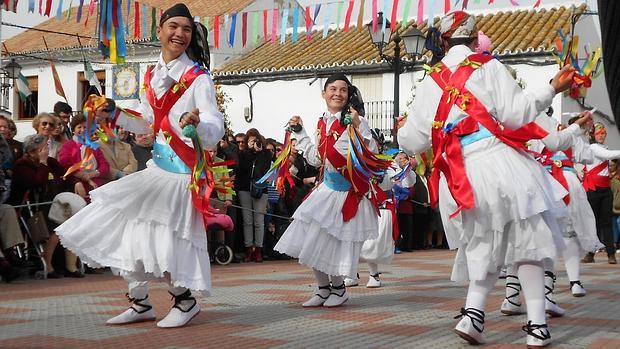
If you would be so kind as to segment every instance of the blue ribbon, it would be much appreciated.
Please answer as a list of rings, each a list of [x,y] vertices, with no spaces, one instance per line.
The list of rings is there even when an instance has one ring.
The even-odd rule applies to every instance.
[[[33,0],[29,0],[28,7],[28,12],[33,13],[34,13],[35,9],[35,1]]]
[[[117,48],[117,57],[121,57],[124,59],[127,55],[126,47],[125,38],[124,39],[125,34],[123,30],[123,20],[121,4],[119,2],[119,6],[117,6],[118,28],[115,33],[116,34]],[[130,3],[130,1],[127,2]]]
[[[292,42],[294,43],[298,41],[298,33],[299,17],[299,13],[302,9],[299,7],[293,10],[293,23]]]
[[[234,46],[235,39],[235,35],[237,18],[237,13],[233,13],[232,15],[231,26],[229,34],[228,42],[230,48]]]
[[[288,23],[289,10],[290,9],[286,8],[283,11],[282,16],[280,34],[280,43],[284,45],[286,38],[286,31]]]
[[[142,32],[142,36],[145,37],[147,36],[147,24],[148,8],[146,4],[142,4],[142,13],[141,22]]]

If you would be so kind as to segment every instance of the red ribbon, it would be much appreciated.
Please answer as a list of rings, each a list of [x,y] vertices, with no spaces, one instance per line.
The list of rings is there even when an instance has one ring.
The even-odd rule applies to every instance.
[[[220,17],[221,16],[218,15],[214,16],[213,24],[214,26],[214,46],[216,49],[219,48],[220,26]]]
[[[568,183],[564,174],[563,167],[573,168],[574,164],[572,160],[572,151],[573,150],[569,149],[564,152],[568,159],[562,160],[552,160],[553,153],[546,148],[545,147],[541,153],[540,161],[543,166],[551,166],[551,171],[552,177],[558,181],[568,192],[569,190]],[[567,206],[570,202],[570,196],[568,193],[563,199],[563,200]]]
[[[134,11],[135,15],[134,22],[134,38],[140,38],[141,36],[141,26],[140,11],[140,7],[141,7],[140,3],[136,1],[135,3],[134,1]]]

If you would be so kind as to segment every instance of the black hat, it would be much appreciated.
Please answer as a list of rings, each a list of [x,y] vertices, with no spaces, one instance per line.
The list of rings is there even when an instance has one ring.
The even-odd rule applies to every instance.
[[[328,85],[336,81],[340,80],[345,82],[348,86],[352,86],[351,82],[348,79],[345,74],[341,73],[335,73],[328,77],[324,85],[324,90],[326,89]]]
[[[194,18],[186,5],[182,3],[177,3],[165,11],[163,13],[160,19],[159,25],[161,26],[164,22],[173,17],[184,17],[189,19],[193,24]]]

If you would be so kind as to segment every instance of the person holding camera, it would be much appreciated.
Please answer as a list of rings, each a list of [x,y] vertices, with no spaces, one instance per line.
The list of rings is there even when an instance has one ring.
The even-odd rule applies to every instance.
[[[344,280],[344,276],[355,277],[362,246],[365,240],[378,238],[378,206],[366,196],[372,189],[369,184],[355,173],[351,175],[346,169],[350,138],[348,132],[350,126],[355,128],[370,151],[376,151],[376,145],[367,122],[363,115],[363,103],[356,87],[351,84],[343,73],[331,75],[324,84],[322,95],[326,103],[326,111],[318,122],[315,143],[306,132],[300,117],[292,117],[288,125],[297,142],[295,146],[304,156],[310,165],[321,168],[320,172],[323,180],[310,194],[297,209],[293,215],[294,219],[273,249],[299,259],[299,263],[312,268],[318,287],[317,293],[301,305],[305,307],[339,307],[348,300]]]
[[[239,198],[240,204],[243,208],[242,210],[244,241],[246,252],[245,262],[253,261],[258,262],[263,262],[262,251],[264,236],[264,216],[267,210],[268,198],[266,185],[257,185],[256,181],[262,177],[270,169],[272,155],[269,151],[265,149],[264,138],[255,128],[247,130],[245,140],[248,148],[239,152],[239,165],[235,183]]]

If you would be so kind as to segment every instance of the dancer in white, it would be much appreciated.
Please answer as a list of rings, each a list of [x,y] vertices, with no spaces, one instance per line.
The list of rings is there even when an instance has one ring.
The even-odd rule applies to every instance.
[[[156,316],[148,297],[147,281],[153,277],[165,279],[175,302],[167,316],[157,323],[157,327],[177,327],[185,325],[201,310],[189,289],[208,295],[211,289],[210,267],[203,215],[193,204],[193,193],[188,189],[196,151],[189,139],[182,136],[182,129],[188,125],[194,125],[204,145],[209,148],[215,147],[224,134],[223,119],[217,108],[214,85],[205,67],[209,65],[208,43],[206,43],[206,29],[194,23],[194,18],[184,4],[176,4],[162,14],[157,31],[162,46],[159,60],[155,66],[146,71],[144,88],[141,97],[141,113],[143,118],[151,122],[156,136],[153,159],[146,169],[124,177],[90,192],[93,202],[56,229],[64,246],[75,252],[82,260],[93,267],[109,266],[126,279],[131,307],[119,315],[108,320],[108,324],[122,324],[154,320]]]
[[[581,285],[579,273],[579,259],[588,251],[595,251],[601,245],[596,235],[594,217],[581,184],[574,168],[574,163],[592,163],[593,155],[588,145],[583,140],[581,136],[582,132],[580,126],[586,124],[591,120],[590,113],[586,112],[567,128],[563,128],[552,116],[552,108],[548,109],[549,116],[543,115],[536,119],[537,124],[549,132],[549,135],[541,140],[533,140],[529,142],[530,150],[538,154],[538,161],[542,163],[551,175],[569,191],[563,200],[568,207],[568,215],[559,219],[566,248],[562,252],[573,295],[577,297],[585,296],[585,290]],[[506,283],[506,296],[501,306],[501,312],[507,315],[515,315],[525,313],[525,306],[520,298],[521,285],[514,266],[509,266],[507,270]],[[552,262],[548,260],[545,264],[545,305],[546,313],[553,317],[562,317],[566,313],[555,301],[553,295],[556,278]]]
[[[409,157],[404,153],[401,152],[396,156],[392,165],[387,171],[379,186],[387,194],[388,198],[384,201],[380,207],[380,215],[378,223],[379,229],[379,234],[378,239],[366,240],[363,245],[360,257],[360,260],[367,263],[369,271],[369,277],[366,288],[378,288],[382,286],[380,276],[379,265],[390,264],[394,254],[394,244],[399,235],[398,231],[397,216],[396,210],[398,203],[398,199],[399,193],[404,192],[409,193],[409,188],[413,187],[416,181],[416,177],[415,172],[411,169],[415,167],[410,162]],[[359,273],[356,278],[345,278],[345,284],[347,287],[359,285]]]
[[[326,103],[327,110],[319,120],[315,144],[306,133],[299,117],[293,117],[289,123],[297,142],[295,146],[304,156],[310,165],[321,168],[323,180],[296,210],[293,221],[273,249],[299,259],[299,263],[312,268],[318,287],[317,293],[301,305],[305,307],[335,307],[341,305],[349,299],[344,282],[344,276],[356,276],[360,252],[365,240],[378,238],[378,205],[376,199],[372,199],[371,192],[377,193],[376,185],[354,173],[347,172],[347,154],[351,151],[350,126],[355,128],[364,143],[376,152],[376,146],[366,119],[358,114],[361,99],[351,98],[358,95],[357,89],[351,84],[344,74],[336,74],[329,77],[325,83],[322,93]],[[351,113],[352,119],[349,126],[342,113]]]
[[[527,335],[527,344],[531,346],[545,346],[552,342],[545,315],[543,261],[557,258],[557,244],[563,245],[553,210],[562,209],[561,199],[567,192],[547,174],[542,166],[532,158],[523,154],[523,140],[545,137],[546,132],[529,124],[549,105],[556,94],[568,88],[573,74],[570,66],[558,73],[550,84],[531,94],[524,93],[501,63],[484,54],[472,54],[476,41],[475,18],[462,11],[455,11],[442,18],[438,37],[431,38],[438,48],[449,49],[439,64],[433,66],[429,76],[422,82],[408,118],[399,131],[400,146],[410,154],[420,153],[432,145],[435,151],[434,170],[430,183],[434,203],[438,200],[450,248],[458,248],[452,276],[455,281],[470,281],[465,307],[461,309],[461,318],[455,329],[457,334],[472,344],[484,343],[484,313],[487,297],[497,280],[500,268],[504,265],[516,265],[528,306],[528,322],[523,328]]]

